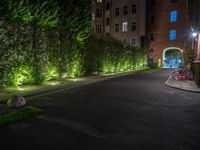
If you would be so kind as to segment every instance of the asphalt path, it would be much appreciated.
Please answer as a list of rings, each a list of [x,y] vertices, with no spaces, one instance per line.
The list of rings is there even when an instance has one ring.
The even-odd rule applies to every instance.
[[[165,70],[155,73],[139,73],[88,85],[68,90],[58,93],[35,98],[30,101],[28,104],[42,108],[44,112],[31,118],[27,119],[5,127],[0,127],[0,145],[2,150],[8,149],[33,150],[49,150],[53,149],[60,150],[200,150],[200,94],[183,91],[165,86],[164,82],[170,74],[170,70]]]

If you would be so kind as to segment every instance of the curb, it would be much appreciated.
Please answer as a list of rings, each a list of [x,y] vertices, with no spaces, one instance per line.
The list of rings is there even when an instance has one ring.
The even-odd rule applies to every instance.
[[[166,82],[165,80],[165,83],[164,84],[169,87],[176,89],[178,89],[184,91],[196,93],[200,93],[200,89],[195,90],[193,89],[194,90],[187,88],[182,87],[184,86],[179,85],[179,86],[172,84],[170,84],[170,81],[173,80],[173,81],[179,83],[177,82],[182,82],[180,81],[176,81],[173,79],[172,79],[171,75]]]

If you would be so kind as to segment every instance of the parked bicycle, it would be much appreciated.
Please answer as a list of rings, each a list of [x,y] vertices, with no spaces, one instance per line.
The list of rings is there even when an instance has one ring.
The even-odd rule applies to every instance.
[[[173,72],[172,74],[172,78],[175,80],[193,80],[194,78],[193,73],[187,69],[183,68],[181,68],[178,70]]]

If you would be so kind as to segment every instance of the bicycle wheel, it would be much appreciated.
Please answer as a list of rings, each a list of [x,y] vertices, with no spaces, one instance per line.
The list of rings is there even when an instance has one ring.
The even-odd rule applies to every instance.
[[[190,80],[194,80],[194,77],[192,72],[190,70],[187,74],[187,79]]]
[[[176,71],[172,73],[172,78],[175,80],[179,80],[179,74],[180,76],[179,71]]]

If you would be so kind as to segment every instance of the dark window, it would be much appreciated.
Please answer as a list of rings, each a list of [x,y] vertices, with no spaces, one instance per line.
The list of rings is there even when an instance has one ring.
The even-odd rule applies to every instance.
[[[151,23],[154,24],[155,22],[155,16],[153,15],[151,15]]]
[[[171,0],[171,3],[176,3],[178,1],[176,0]]]
[[[102,18],[102,9],[98,8],[96,10],[96,18]]]
[[[126,6],[124,6],[124,15],[128,15],[128,7]]]
[[[132,38],[134,39],[131,39],[131,44],[134,45],[136,44],[136,38]]]
[[[119,24],[115,24],[115,32],[119,32]]]
[[[150,33],[149,38],[151,41],[154,41],[155,39],[154,33],[152,33],[154,32]]]
[[[132,14],[136,14],[137,9],[136,8],[136,4],[133,4],[132,7]]]
[[[119,16],[119,8],[116,8],[115,11],[115,16]]]
[[[101,33],[102,32],[102,28],[101,24],[96,24],[96,33]]]
[[[154,5],[152,6],[156,5],[156,0],[151,0],[151,5]]]
[[[110,3],[106,3],[106,10],[110,10]]]
[[[136,22],[132,22],[132,31],[136,31]]]
[[[106,26],[109,26],[110,24],[110,18],[108,16],[106,19]]]
[[[123,43],[126,44],[127,43],[127,39],[123,39]]]

